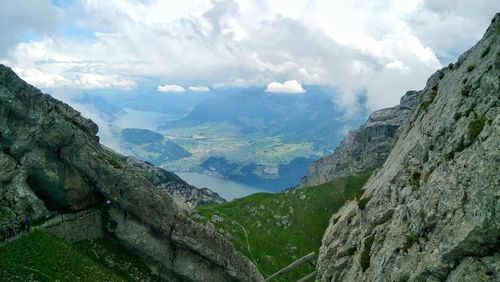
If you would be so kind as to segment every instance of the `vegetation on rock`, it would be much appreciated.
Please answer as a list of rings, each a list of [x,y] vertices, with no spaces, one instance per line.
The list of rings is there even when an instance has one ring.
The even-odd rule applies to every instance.
[[[485,124],[486,120],[484,117],[481,117],[474,119],[468,123],[468,132],[469,136],[473,141],[481,132]]]
[[[370,264],[370,257],[371,259],[370,253],[372,245],[374,240],[374,236],[372,235],[371,235],[364,239],[363,248],[360,257],[360,264],[362,268],[363,272],[364,271],[369,268]]]
[[[322,238],[331,216],[347,201],[359,194],[362,187],[371,174],[367,172],[360,175],[341,178],[321,185],[290,190],[276,194],[258,193],[220,205],[200,206],[197,211],[201,217],[195,215],[194,219],[209,225],[232,240],[237,249],[253,261],[264,276],[268,276],[297,259],[313,251],[318,253]],[[306,264],[297,268],[282,277],[283,281],[294,281],[315,270],[314,266]],[[355,248],[349,252],[355,252]]]

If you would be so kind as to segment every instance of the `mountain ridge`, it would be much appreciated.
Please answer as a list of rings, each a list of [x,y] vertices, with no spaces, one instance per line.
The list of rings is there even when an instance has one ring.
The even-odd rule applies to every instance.
[[[389,108],[378,110],[370,114],[366,122],[357,129],[349,132],[342,140],[332,154],[315,161],[309,166],[307,174],[300,182],[299,187],[312,186],[325,183],[339,177],[344,177],[350,175],[356,175],[376,168],[384,162],[390,151],[398,129],[408,118],[416,107],[420,99],[421,93],[417,91],[408,91],[401,99],[399,105]]]
[[[473,47],[462,55],[457,62],[438,71],[430,77],[422,93],[421,102],[410,118],[401,128],[390,153],[382,167],[373,174],[363,188],[364,194],[360,200],[348,202],[333,216],[325,233],[319,255],[317,280],[322,281],[498,281],[500,277],[500,215],[499,211],[500,197],[498,168],[500,163],[500,114],[498,105],[500,88],[500,14],[497,13],[482,39]]]
[[[134,168],[126,165],[126,159],[102,148],[98,141],[96,124],[69,106],[47,95],[20,79],[10,68],[0,65],[0,163],[1,203],[0,226],[21,221],[27,214],[34,222],[61,213],[74,212],[98,206],[103,223],[100,227],[106,235],[140,256],[165,279],[173,281],[239,280],[244,281],[261,281],[262,277],[251,262],[234,250],[233,245],[222,236],[188,219],[166,191],[153,186],[147,178]]]

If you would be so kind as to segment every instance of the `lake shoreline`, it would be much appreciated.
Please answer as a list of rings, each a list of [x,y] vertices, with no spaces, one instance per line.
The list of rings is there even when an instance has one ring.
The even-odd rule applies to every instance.
[[[190,172],[180,172],[175,174],[179,175],[178,176],[189,184],[200,188],[205,187],[210,189],[219,194],[223,198],[228,201],[230,201],[237,198],[241,198],[255,193],[264,192],[272,193],[274,192],[264,188],[252,186],[240,183],[233,181],[226,177],[221,177],[207,174]]]

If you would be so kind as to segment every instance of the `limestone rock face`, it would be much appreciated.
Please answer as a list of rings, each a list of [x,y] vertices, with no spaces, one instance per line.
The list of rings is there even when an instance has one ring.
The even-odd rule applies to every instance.
[[[349,133],[331,155],[313,162],[308,169],[307,176],[302,179],[300,186],[313,186],[330,181],[335,178],[358,174],[370,170],[374,169],[382,164],[388,156],[393,144],[398,128],[406,121],[418,104],[422,93],[415,91],[409,91],[401,98],[400,105],[390,108],[382,109],[372,113],[364,124],[359,128]]]
[[[324,236],[318,262],[318,281],[500,281],[500,109],[499,105],[500,87],[500,14],[497,13],[485,35],[473,48],[461,56],[456,64],[448,66],[431,76],[422,92],[422,100],[410,119],[401,128],[393,148],[384,164],[365,184],[363,198],[366,206],[350,201],[334,215]]]
[[[198,188],[188,184],[175,174],[153,165],[136,159],[132,157],[128,157],[126,165],[134,168],[141,172],[153,185],[160,189],[166,190],[176,204],[183,209],[190,210],[200,205],[204,205],[224,203],[226,201],[215,192],[207,188]]]
[[[103,148],[98,142],[97,127],[92,121],[83,117],[69,106],[46,95],[23,81],[7,67],[0,64],[0,224],[16,223],[27,214],[34,220],[41,219],[52,214],[82,210],[91,207],[101,207],[103,216],[103,224],[108,235],[114,237],[157,269],[161,275],[169,281],[261,281],[262,277],[250,261],[235,251],[231,243],[223,237],[189,220],[174,202],[167,192],[154,186],[136,167],[127,164],[127,159]]]

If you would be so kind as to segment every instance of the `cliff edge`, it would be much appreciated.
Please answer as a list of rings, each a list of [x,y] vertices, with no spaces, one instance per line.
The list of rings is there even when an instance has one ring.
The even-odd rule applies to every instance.
[[[101,209],[103,228],[108,236],[115,239],[140,257],[169,281],[261,281],[262,277],[252,263],[235,250],[232,244],[221,235],[188,219],[175,203],[166,191],[153,186],[139,170],[128,164],[126,158],[103,148],[99,143],[96,124],[83,117],[69,106],[56,100],[24,82],[8,67],[0,65],[0,226],[13,222],[18,222],[27,214],[36,222],[56,214],[84,210],[92,207]]]
[[[483,38],[471,49],[462,55],[457,62],[437,72],[430,77],[422,93],[421,102],[408,121],[401,127],[396,142],[383,166],[365,184],[363,197],[357,202],[349,202],[331,218],[329,226],[324,236],[318,262],[318,281],[500,281],[500,111],[499,105],[500,81],[500,14],[497,13]]]
[[[369,171],[381,166],[389,154],[394,142],[399,127],[406,122],[417,106],[421,97],[421,92],[413,91],[408,91],[401,99],[399,105],[389,108],[379,110],[372,113],[366,122],[357,129],[348,133],[331,155],[325,157],[315,161],[308,168],[307,176],[301,180],[300,187],[311,186],[317,185],[328,182],[336,178],[360,174],[366,171]]]

